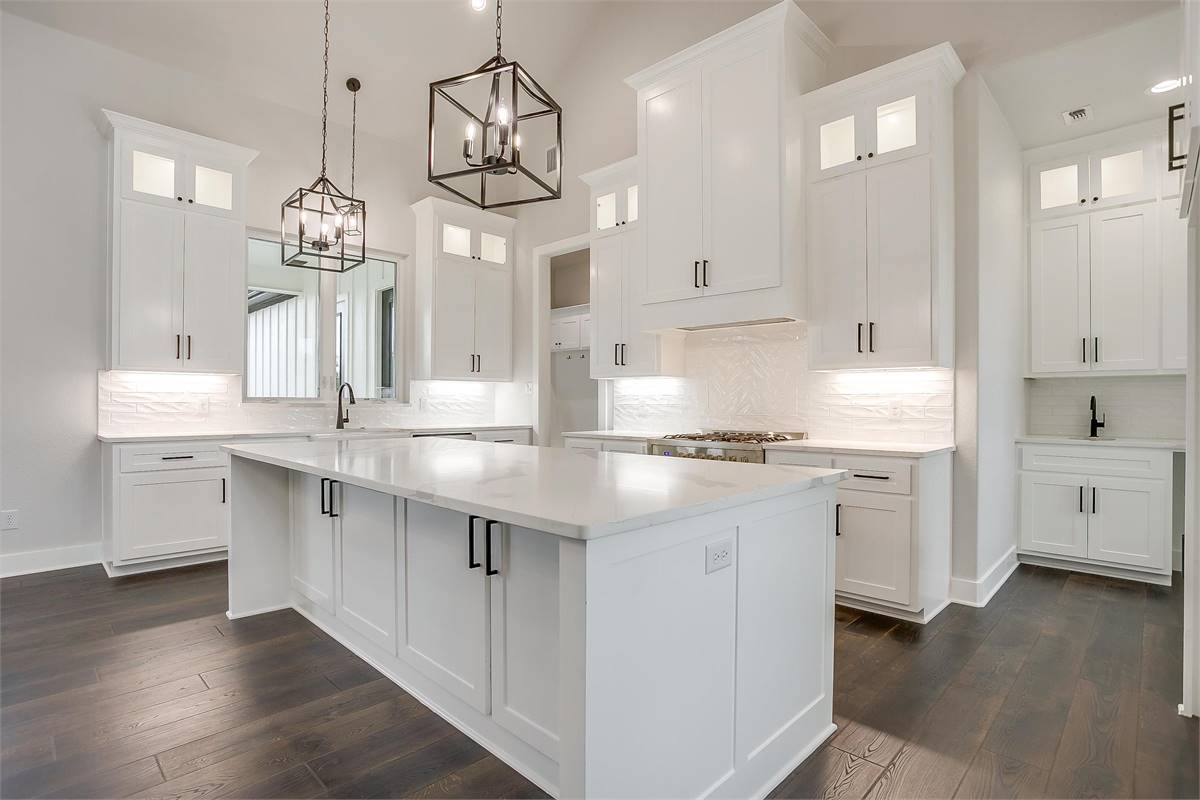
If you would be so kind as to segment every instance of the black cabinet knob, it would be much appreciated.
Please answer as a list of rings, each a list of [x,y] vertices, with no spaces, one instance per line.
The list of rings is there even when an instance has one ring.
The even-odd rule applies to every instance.
[[[873,152],[869,152],[867,157],[869,158],[873,158],[874,154]]]
[[[856,158],[857,161],[861,161],[862,160],[862,156],[861,155],[857,155]]]
[[[1079,202],[1081,203],[1079,204],[1086,204],[1086,198],[1081,198]]]
[[[1094,196],[1092,199],[1093,202],[1098,202],[1099,198],[1098,196]]]
[[[195,201],[191,198],[189,198],[188,201],[189,204],[193,203]]]
[[[180,196],[178,196],[176,200],[181,202],[184,199]]]

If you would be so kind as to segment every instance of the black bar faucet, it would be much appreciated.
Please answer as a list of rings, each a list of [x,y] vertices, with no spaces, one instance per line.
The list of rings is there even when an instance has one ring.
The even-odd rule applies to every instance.
[[[1093,394],[1090,399],[1090,410],[1091,414],[1090,425],[1090,438],[1098,438],[1099,434],[1099,429],[1105,427],[1105,422],[1103,416],[1099,421],[1097,418],[1097,399]]]
[[[343,390],[349,390],[349,398],[348,405],[352,405],[356,404],[354,393],[351,386],[348,382],[343,384],[339,387],[338,394],[338,400],[336,426],[338,430],[344,429],[346,423],[350,422],[348,410],[343,408]]]

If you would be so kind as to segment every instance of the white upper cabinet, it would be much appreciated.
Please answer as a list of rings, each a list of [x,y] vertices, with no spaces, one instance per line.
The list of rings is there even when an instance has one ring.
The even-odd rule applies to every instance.
[[[1030,214],[1033,219],[1073,213],[1083,210],[1106,208],[1154,199],[1157,189],[1157,177],[1162,162],[1158,144],[1154,138],[1143,138],[1136,141],[1107,146],[1061,158],[1033,163],[1029,171]]]
[[[1029,374],[1126,373],[1178,372],[1186,369],[1186,232],[1178,220],[1180,199],[1158,199],[1171,185],[1161,180],[1163,143],[1153,124],[1147,123],[1027,152],[1029,213]]]
[[[123,369],[221,372],[242,372],[243,350],[246,239],[243,218],[246,168],[257,152],[108,111],[113,138],[111,269],[110,368]]]
[[[513,232],[515,219],[431,197],[412,205],[417,221],[417,256],[415,264],[416,328],[414,379],[509,381],[512,376]]]
[[[646,316],[656,330],[802,318],[804,284],[801,203],[796,194],[802,177],[801,122],[794,105],[784,101],[821,84],[829,41],[793,3],[780,3],[627,79],[638,92],[638,203],[643,231],[641,297]]]
[[[953,364],[953,280],[952,111],[953,87],[964,71],[951,46],[944,44],[805,95],[809,178],[807,210],[810,364],[813,369],[948,366]]]
[[[613,232],[637,223],[640,211],[637,179],[636,158],[630,158],[579,176],[591,189],[591,229],[594,234]]]

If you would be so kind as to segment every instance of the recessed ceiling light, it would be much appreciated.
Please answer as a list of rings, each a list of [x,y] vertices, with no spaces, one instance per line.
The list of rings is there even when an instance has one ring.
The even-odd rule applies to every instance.
[[[1183,82],[1178,78],[1171,78],[1159,82],[1151,86],[1147,91],[1149,94],[1159,94],[1171,91],[1181,86]]]

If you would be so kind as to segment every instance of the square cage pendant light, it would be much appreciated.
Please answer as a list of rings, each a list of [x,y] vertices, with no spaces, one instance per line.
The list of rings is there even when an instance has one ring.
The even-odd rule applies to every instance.
[[[333,272],[344,272],[364,263],[366,259],[365,229],[366,203],[346,195],[327,178],[321,177],[307,188],[299,188],[288,197],[281,206],[281,260],[284,265]]]
[[[428,180],[481,209],[496,208],[561,198],[562,110],[558,104],[517,61],[507,61],[500,53],[500,24],[501,2],[497,2],[497,54],[472,72],[431,83],[429,95],[429,131]]]

